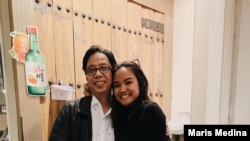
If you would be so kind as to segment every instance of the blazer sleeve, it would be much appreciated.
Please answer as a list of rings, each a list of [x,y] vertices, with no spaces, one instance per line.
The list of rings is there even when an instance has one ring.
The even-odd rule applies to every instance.
[[[70,130],[69,132],[70,128],[70,111],[71,107],[70,103],[66,103],[61,109],[59,112],[57,117],[52,128],[51,133],[50,131],[49,141],[69,141],[70,139]]]
[[[170,139],[170,137],[166,135],[166,117],[165,115],[159,106],[155,103],[151,103],[146,105],[142,114],[143,122],[143,126],[145,130],[145,141],[169,141]]]

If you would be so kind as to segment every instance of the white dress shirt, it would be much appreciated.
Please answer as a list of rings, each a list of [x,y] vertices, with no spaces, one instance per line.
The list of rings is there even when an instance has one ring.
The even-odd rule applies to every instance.
[[[103,110],[101,104],[94,95],[91,102],[91,106],[92,122],[92,141],[114,141],[114,131],[112,125],[111,112],[111,108],[104,116]]]

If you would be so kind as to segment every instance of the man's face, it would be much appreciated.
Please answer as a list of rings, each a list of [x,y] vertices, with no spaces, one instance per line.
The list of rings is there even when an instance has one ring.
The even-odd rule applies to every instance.
[[[90,56],[90,57],[87,64],[87,72],[86,79],[88,83],[88,86],[92,94],[96,96],[105,94],[110,95],[110,91],[112,82],[111,69],[110,71],[111,65],[106,55],[102,53],[98,52]]]

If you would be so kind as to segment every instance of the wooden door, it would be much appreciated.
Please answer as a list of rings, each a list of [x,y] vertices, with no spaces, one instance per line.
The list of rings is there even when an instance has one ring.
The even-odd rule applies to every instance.
[[[40,3],[35,3],[35,19],[37,24],[35,25],[38,27],[38,31],[39,43],[41,51],[43,54],[45,58],[46,77],[47,81],[47,93],[45,97],[40,97],[41,116],[42,122],[41,122],[43,126],[42,127],[43,138],[47,138],[47,136],[49,133],[53,124],[53,121],[49,119],[55,119],[57,115],[57,102],[52,100],[51,101],[50,87],[50,83],[54,82],[56,79],[56,74],[55,69],[56,71],[55,53],[54,40],[53,19],[53,14],[52,3],[46,3],[49,1],[45,0],[41,0]]]
[[[152,60],[154,57],[154,35],[153,37],[154,31],[147,28],[146,29],[144,24],[143,26],[142,31],[142,36],[143,40],[142,44],[143,44],[141,49],[142,53],[142,57],[141,62],[143,70],[148,79],[149,83],[149,94],[152,99],[153,100],[157,102],[157,99],[155,98],[154,89],[154,79],[152,79],[153,75],[153,73],[152,69],[154,65],[154,60]],[[154,11],[151,9],[144,7],[142,9],[142,18],[153,19],[154,19]]]
[[[93,25],[94,29],[94,43],[103,47],[107,49],[111,50],[112,46],[112,31],[111,18],[112,0],[105,0],[105,2],[100,0],[94,0],[93,3],[93,13],[94,21]]]
[[[142,15],[141,13],[142,9],[141,5],[139,5],[129,1],[128,4],[128,17],[127,26],[125,30],[126,30],[128,34],[128,38],[127,40],[128,44],[127,45],[128,59],[139,59],[140,64],[142,60],[142,39],[141,31],[142,30],[141,21]]]
[[[53,18],[54,38],[55,55],[56,67],[56,73],[57,79],[56,83],[60,85],[74,85],[75,79],[74,53],[73,34],[73,20],[72,1],[66,0],[54,0],[53,8],[54,20]],[[60,109],[65,102],[66,101],[58,101],[58,109]]]
[[[111,11],[112,35],[111,34],[112,40],[112,47],[111,49],[115,56],[117,61],[119,62],[125,60],[127,60],[127,32],[123,32],[125,31],[121,29],[124,27],[127,27],[127,0],[112,0],[112,4],[111,2],[112,7]]]
[[[154,92],[154,96],[159,105],[162,106],[162,102],[163,92],[163,80],[164,72],[163,74],[164,63],[163,61],[164,57],[164,34],[160,32],[154,32],[154,52],[154,56],[152,59],[154,60],[154,64],[153,69],[154,67],[153,75],[154,76],[152,76],[154,80],[152,85],[153,85]],[[164,18],[164,14],[158,12],[154,12],[154,21],[164,24],[165,19]]]
[[[74,25],[73,24],[74,40],[74,50],[75,48],[74,54],[75,62],[74,60],[75,70],[75,79],[76,97],[74,98],[79,98],[84,96],[82,91],[84,91],[83,86],[86,81],[85,75],[82,69],[82,60],[86,50],[93,44],[93,16],[92,18],[93,11],[92,13],[93,1],[91,0],[77,0],[73,1],[73,7],[74,17],[73,21]]]

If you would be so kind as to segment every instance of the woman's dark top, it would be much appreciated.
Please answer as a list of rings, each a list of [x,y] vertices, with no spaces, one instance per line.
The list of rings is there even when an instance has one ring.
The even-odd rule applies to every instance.
[[[120,116],[119,122],[123,122],[116,127],[115,128],[115,135],[116,141],[168,141],[170,137],[166,135],[166,118],[163,112],[159,106],[155,103],[148,103],[141,107],[138,111],[131,114],[131,107],[124,107],[124,109],[122,109],[124,114]]]

